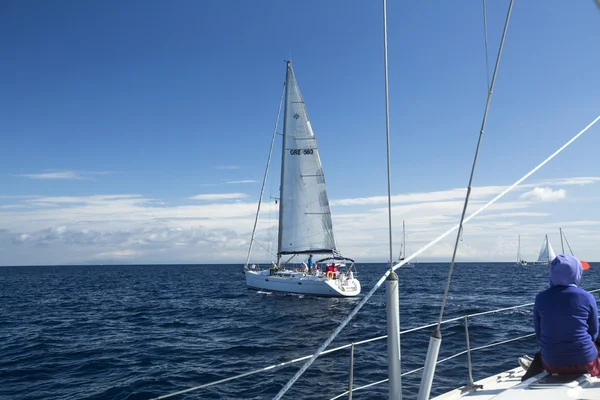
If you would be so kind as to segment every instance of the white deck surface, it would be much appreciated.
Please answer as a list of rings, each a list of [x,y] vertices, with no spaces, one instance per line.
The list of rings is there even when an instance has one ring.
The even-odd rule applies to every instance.
[[[486,400],[490,399],[501,400],[511,399],[516,400],[550,400],[559,399],[600,400],[600,379],[586,374],[579,376],[576,380],[562,383],[549,383],[539,382],[548,375],[542,373],[524,382],[520,382],[525,370],[519,367],[475,382],[476,385],[483,385],[482,389],[471,389],[467,387],[463,387],[438,396],[433,400],[446,400],[467,398],[471,397],[480,400]]]

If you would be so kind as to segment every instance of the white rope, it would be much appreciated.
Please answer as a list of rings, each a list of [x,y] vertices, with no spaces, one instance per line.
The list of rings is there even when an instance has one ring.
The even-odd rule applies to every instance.
[[[274,400],[279,400],[318,357],[323,351],[337,336],[348,323],[359,311],[386,279],[390,271],[388,270],[384,274],[376,283],[375,285],[359,303],[332,333],[316,351],[312,357],[301,367],[279,392],[274,398]],[[463,225],[468,222],[490,206],[499,200],[555,157],[576,140],[600,120],[600,115],[583,129],[552,154],[530,171],[468,217],[463,221]],[[395,270],[404,265],[458,229],[459,225],[456,225],[396,265],[391,269]]]

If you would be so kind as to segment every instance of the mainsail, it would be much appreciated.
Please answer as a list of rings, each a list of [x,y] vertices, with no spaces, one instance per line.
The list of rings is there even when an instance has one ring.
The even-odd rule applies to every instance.
[[[547,234],[546,236],[539,255],[538,260],[539,263],[550,263],[556,256],[556,255],[550,243],[549,242]]]
[[[330,209],[326,189],[324,175],[315,139],[302,97],[292,69],[291,62],[287,61],[286,94],[284,118],[283,143],[279,223],[278,254],[291,254],[315,252],[327,252],[335,250],[335,246]]]

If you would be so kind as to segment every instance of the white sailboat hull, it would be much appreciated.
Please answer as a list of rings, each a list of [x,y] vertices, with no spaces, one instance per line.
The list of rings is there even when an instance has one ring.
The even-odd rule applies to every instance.
[[[343,276],[337,279],[329,279],[323,275],[319,277],[298,272],[285,273],[285,277],[279,274],[271,275],[268,270],[256,271],[245,271],[246,283],[249,288],[260,290],[320,296],[339,297],[350,297],[357,296],[361,290],[360,282],[356,278]]]

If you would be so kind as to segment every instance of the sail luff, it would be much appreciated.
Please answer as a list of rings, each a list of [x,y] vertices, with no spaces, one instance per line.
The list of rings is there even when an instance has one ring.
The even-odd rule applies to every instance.
[[[280,179],[279,204],[278,233],[278,260],[277,264],[279,264],[282,248],[282,231],[283,229],[282,220],[284,204],[284,192],[285,184],[284,180],[285,162],[285,156],[287,125],[288,117],[287,119],[288,110],[289,88],[289,83],[291,66],[291,62],[287,60],[286,67],[285,94],[284,117],[284,124],[282,136],[283,136],[282,143],[282,155]]]
[[[546,235],[541,249],[538,258],[538,262],[547,262],[548,260],[548,239],[547,235]]]

